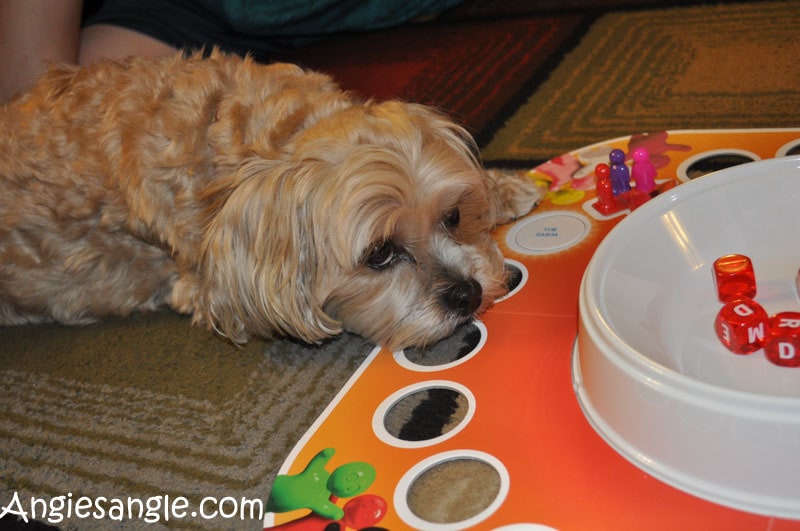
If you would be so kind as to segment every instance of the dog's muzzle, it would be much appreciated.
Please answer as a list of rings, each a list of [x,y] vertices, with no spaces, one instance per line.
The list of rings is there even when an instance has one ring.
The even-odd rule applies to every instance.
[[[443,294],[443,299],[447,309],[461,317],[469,317],[480,307],[482,300],[482,289],[480,284],[472,278],[455,283]]]

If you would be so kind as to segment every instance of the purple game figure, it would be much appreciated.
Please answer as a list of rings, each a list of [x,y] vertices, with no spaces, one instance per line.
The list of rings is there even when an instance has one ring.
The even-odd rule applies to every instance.
[[[625,153],[619,149],[614,149],[609,153],[610,169],[610,178],[612,186],[613,195],[618,195],[630,191],[630,172],[625,163]]]
[[[657,172],[650,158],[649,152],[644,148],[637,148],[632,154],[633,162],[631,172],[631,176],[636,185],[636,189],[644,193],[650,193],[655,189],[656,185],[655,179]]]

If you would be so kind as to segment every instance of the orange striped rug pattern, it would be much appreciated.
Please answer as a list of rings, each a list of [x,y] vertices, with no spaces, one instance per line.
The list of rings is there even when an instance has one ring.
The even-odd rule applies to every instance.
[[[581,41],[494,136],[482,152],[486,160],[545,160],[595,142],[635,133],[671,129],[692,129],[794,127],[800,125],[800,69],[796,68],[800,49],[800,2],[786,1],[714,5],[611,13],[597,20]]]

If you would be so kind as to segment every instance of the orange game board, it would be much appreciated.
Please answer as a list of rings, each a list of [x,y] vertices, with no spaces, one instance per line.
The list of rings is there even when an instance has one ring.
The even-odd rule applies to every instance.
[[[727,131],[672,131],[615,139],[571,152],[531,170],[531,177],[549,182],[549,197],[530,215],[498,230],[495,236],[506,258],[524,274],[519,287],[490,310],[476,326],[483,333],[477,347],[467,356],[441,366],[421,366],[407,361],[404,354],[375,349],[296,447],[283,465],[281,474],[298,474],[317,453],[328,447],[337,451],[328,464],[330,471],[344,463],[363,461],[375,467],[376,479],[365,493],[383,498],[388,506],[374,526],[386,529],[503,529],[530,530],[552,528],[561,530],[692,529],[800,530],[800,522],[747,513],[697,498],[653,478],[616,453],[589,426],[575,398],[571,377],[571,358],[577,331],[579,285],[586,265],[602,238],[627,214],[627,210],[603,217],[595,208],[594,167],[615,147],[631,153],[636,146],[647,146],[661,186],[688,180],[695,169],[712,165],[716,161],[769,158],[800,152],[800,129]],[[481,461],[495,468],[500,478],[500,492],[487,508],[465,520],[451,523],[426,522],[412,513],[405,502],[409,485],[424,471],[443,462],[461,459]],[[389,434],[383,426],[383,415],[394,402],[418,390],[438,387],[456,390],[468,399],[469,411],[460,424],[442,436],[426,441],[402,441]],[[264,527],[324,530],[321,520],[300,520],[308,510],[268,515]]]

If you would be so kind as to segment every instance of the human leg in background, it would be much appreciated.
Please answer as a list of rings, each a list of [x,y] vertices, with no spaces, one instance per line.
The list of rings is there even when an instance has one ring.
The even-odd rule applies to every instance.
[[[0,105],[26,89],[46,70],[48,63],[57,62],[87,65],[101,57],[112,58],[122,58],[132,55],[152,56],[163,55],[174,52],[174,48],[156,39],[135,31],[115,26],[100,24],[86,27],[81,32],[82,0],[3,0],[0,4]]]
[[[46,68],[48,62],[77,62],[78,58],[82,0],[61,0],[54,2],[47,0],[4,0],[0,5],[0,103],[9,99],[16,93],[28,87]]]

